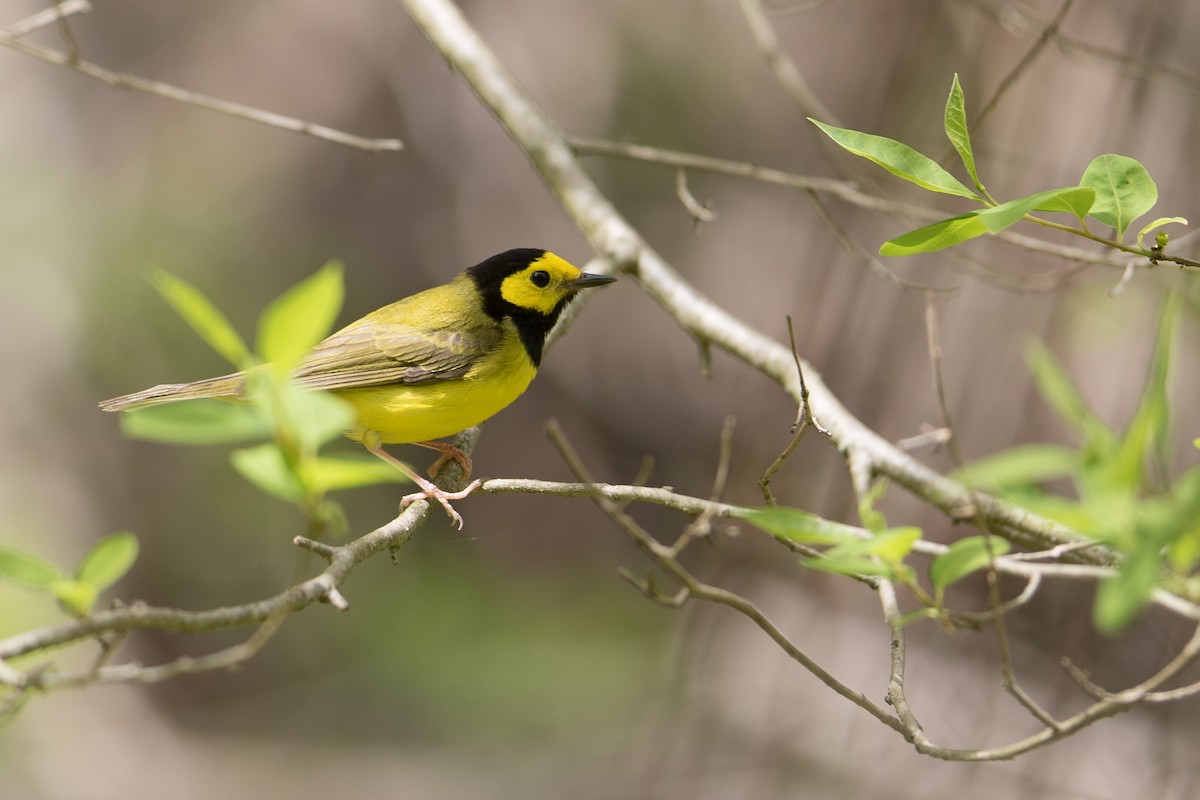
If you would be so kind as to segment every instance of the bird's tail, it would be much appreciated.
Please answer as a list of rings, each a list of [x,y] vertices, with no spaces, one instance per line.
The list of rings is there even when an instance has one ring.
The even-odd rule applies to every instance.
[[[101,409],[112,412],[130,410],[180,401],[201,398],[233,397],[238,395],[244,384],[245,376],[242,372],[188,383],[159,385],[138,392],[106,400],[99,403]]]

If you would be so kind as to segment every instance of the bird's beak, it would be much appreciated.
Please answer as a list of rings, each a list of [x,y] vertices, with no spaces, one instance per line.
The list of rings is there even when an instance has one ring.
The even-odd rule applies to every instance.
[[[566,285],[573,289],[578,289],[594,287],[608,284],[616,281],[615,277],[607,275],[588,273],[581,273],[579,277],[573,280],[569,281]]]

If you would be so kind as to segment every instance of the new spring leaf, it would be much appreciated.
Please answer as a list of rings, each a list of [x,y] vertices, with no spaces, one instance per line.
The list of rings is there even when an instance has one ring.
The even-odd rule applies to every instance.
[[[884,137],[829,125],[810,118],[812,122],[824,132],[838,145],[852,153],[870,160],[897,176],[931,191],[979,200],[978,195],[955,178],[947,171],[931,159],[903,143]]]

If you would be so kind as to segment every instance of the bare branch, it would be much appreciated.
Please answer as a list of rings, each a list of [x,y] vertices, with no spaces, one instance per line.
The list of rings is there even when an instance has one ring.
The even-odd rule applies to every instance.
[[[403,146],[399,139],[370,139],[261,109],[211,97],[179,88],[175,86],[126,73],[117,73],[69,54],[29,43],[7,32],[0,39],[0,45],[53,64],[67,68],[115,87],[145,92],[200,108],[370,152],[397,151]],[[60,12],[52,20],[63,18]]]
[[[739,5],[745,17],[758,49],[779,83],[792,98],[805,116],[814,117],[838,126],[837,118],[820,100],[807,84],[796,65],[783,51],[765,9],[759,0],[739,0]]]
[[[64,2],[57,3],[18,22],[0,29],[0,38],[19,38],[48,25],[57,24],[68,16],[78,13],[85,13],[91,11],[92,7],[88,0],[64,0]]]

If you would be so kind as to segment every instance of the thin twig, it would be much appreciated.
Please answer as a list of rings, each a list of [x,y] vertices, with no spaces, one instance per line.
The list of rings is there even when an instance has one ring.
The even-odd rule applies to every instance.
[[[118,73],[60,51],[50,49],[8,36],[2,36],[0,45],[53,64],[67,68],[115,87],[145,92],[196,107],[370,152],[397,151],[403,146],[399,139],[373,139],[359,136],[265,110],[188,91],[172,85],[126,73]]]
[[[93,9],[88,0],[66,0],[57,3],[22,20],[0,29],[0,38],[19,38],[48,25],[56,24],[70,15],[89,12]]]
[[[717,216],[706,204],[702,204],[697,200],[689,189],[686,170],[678,169],[676,173],[675,186],[676,194],[681,203],[692,217],[697,225],[715,220]]]
[[[716,514],[714,510],[719,507],[719,502],[723,496],[728,482],[732,457],[732,444],[736,418],[727,415],[721,433],[717,467],[715,471],[712,489],[709,498],[709,506],[686,526],[671,548],[673,555],[678,556],[692,540],[709,536],[712,530],[712,521]]]
[[[1000,593],[995,553],[986,519],[978,517],[979,504],[974,498],[974,488],[968,484],[967,489],[972,497],[970,512],[963,515],[973,517],[984,534],[984,544],[988,558],[986,574],[989,591],[989,600],[992,612],[991,618],[999,652],[1003,686],[1026,710],[1045,726],[1058,731],[1060,723],[1041,707],[1022,687],[1016,677]],[[946,398],[937,309],[934,297],[926,296],[926,316],[927,345],[930,357],[933,385],[941,427],[947,431],[945,446],[956,471],[961,472],[964,466],[951,413]],[[1036,592],[1036,585],[1031,581],[1025,588]]]
[[[897,288],[911,294],[926,294],[949,295],[957,292],[959,287],[937,287],[914,282],[901,277],[885,265],[881,260],[853,241],[842,227],[836,222],[818,193],[812,189],[805,192],[812,202],[818,218],[831,232],[846,251],[866,265],[871,271]]]
[[[791,430],[792,438],[787,446],[766,470],[760,479],[759,486],[767,505],[776,505],[776,501],[770,489],[770,483],[799,445],[810,425],[827,437],[831,436],[812,415],[809,403],[809,392],[804,375],[803,362],[799,355],[796,343],[793,318],[789,314],[786,318],[791,351],[796,369],[800,389],[797,416]]]
[[[739,5],[749,27],[757,48],[779,83],[807,117],[813,117],[834,125],[840,125],[832,111],[824,105],[808,85],[794,62],[783,51],[767,13],[760,0],[739,0]]]
[[[1200,91],[1200,78],[1169,66],[1151,58],[1134,55],[1108,47],[1081,40],[1059,30],[1054,40],[1060,51],[1068,57],[1086,56],[1101,61],[1127,76],[1143,80],[1150,76],[1155,76],[1191,92]],[[1045,22],[1021,10],[1019,5],[1003,0],[957,0],[961,3],[972,6],[991,17],[1006,29],[1039,37],[1047,26]]]
[[[618,506],[599,493],[594,493],[592,499],[632,540],[687,591],[677,596],[679,604],[691,597],[729,607],[751,620],[761,629],[789,656],[839,695],[849,700],[892,729],[900,731],[899,723],[891,715],[858,692],[839,681],[808,656],[794,643],[750,601],[724,589],[703,583],[693,576],[676,558],[672,548],[662,545]],[[548,426],[547,432],[564,461],[575,476],[586,485],[594,485],[594,479],[558,426]],[[634,583],[648,593],[652,587],[641,584],[635,578]],[[632,573],[625,571],[625,578],[632,579]],[[654,595],[661,594],[654,589]]]
[[[985,121],[998,106],[1002,98],[1016,82],[1031,66],[1048,44],[1058,36],[1061,25],[1075,0],[1064,0],[1054,18],[1042,28],[1033,44],[1004,77],[990,98],[974,116],[970,123],[971,132],[979,131]]]

